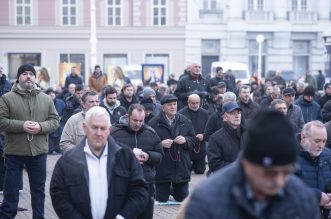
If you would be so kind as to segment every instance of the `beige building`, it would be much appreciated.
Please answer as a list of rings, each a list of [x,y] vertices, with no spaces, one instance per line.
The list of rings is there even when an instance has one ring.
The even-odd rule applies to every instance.
[[[52,85],[60,82],[60,67],[68,63],[79,63],[82,74],[86,80],[92,69],[91,62],[90,29],[91,19],[90,2],[96,1],[97,61],[104,71],[108,71],[110,66],[123,65],[164,64],[165,80],[171,72],[179,76],[187,64],[194,61],[201,62],[204,75],[210,73],[210,66],[212,62],[217,60],[242,62],[247,64],[251,73],[256,72],[257,68],[258,45],[256,41],[256,36],[261,33],[265,39],[262,45],[262,75],[266,75],[270,71],[277,69],[292,71],[300,76],[309,70],[314,71],[325,68],[325,51],[322,36],[324,31],[330,27],[331,1],[327,0],[163,0],[0,0],[0,60],[12,81],[16,76],[16,70],[21,63],[29,63],[46,67],[50,70]]]

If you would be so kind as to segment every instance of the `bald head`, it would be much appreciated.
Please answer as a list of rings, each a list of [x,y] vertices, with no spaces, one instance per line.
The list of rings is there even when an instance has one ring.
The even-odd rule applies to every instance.
[[[196,94],[190,94],[192,95],[188,96],[188,105],[189,109],[191,109],[193,111],[198,111],[198,110],[200,106],[200,97]]]
[[[195,77],[199,76],[200,72],[200,70],[201,66],[197,63],[192,63],[190,66],[189,70],[191,75],[193,76],[197,76]]]

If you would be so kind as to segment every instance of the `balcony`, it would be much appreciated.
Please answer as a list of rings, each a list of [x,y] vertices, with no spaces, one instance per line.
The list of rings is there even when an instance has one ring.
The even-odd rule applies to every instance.
[[[272,23],[274,20],[274,13],[271,11],[264,11],[254,10],[250,10],[248,11],[244,11],[243,15],[244,19],[248,22],[257,22],[268,23]]]
[[[288,14],[287,16],[289,21],[293,22],[291,23],[308,24],[317,23],[318,17],[316,12],[300,11],[291,11],[293,12],[288,12]]]
[[[199,12],[199,16],[202,23],[221,23],[223,22],[223,18],[224,14],[223,10],[215,9],[200,9]]]

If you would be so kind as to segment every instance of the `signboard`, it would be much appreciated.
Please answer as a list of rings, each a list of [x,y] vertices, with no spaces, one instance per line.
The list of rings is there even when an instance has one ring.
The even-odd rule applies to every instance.
[[[142,78],[144,86],[145,85],[147,85],[153,82],[159,83],[163,83],[164,73],[164,65],[162,64],[144,64],[142,65],[142,69],[143,75],[142,73],[143,78]]]
[[[76,72],[79,76],[81,73],[81,64],[79,63],[60,63],[59,66],[59,84],[62,86],[64,86],[65,82],[65,78],[71,73],[71,68],[75,66],[76,68]]]

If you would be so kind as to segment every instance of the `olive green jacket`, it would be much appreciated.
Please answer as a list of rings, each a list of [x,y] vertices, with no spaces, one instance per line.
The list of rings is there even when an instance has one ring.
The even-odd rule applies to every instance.
[[[6,135],[5,139],[4,152],[6,155],[35,156],[40,154],[44,154],[48,152],[48,134],[56,130],[59,125],[59,117],[52,100],[49,96],[41,92],[40,89],[36,88],[30,92],[26,90],[21,89],[19,85],[15,83],[10,93],[7,93],[0,98],[0,130],[5,131]],[[37,134],[33,135],[26,132],[23,127],[24,122],[28,120],[38,122],[42,130]]]

